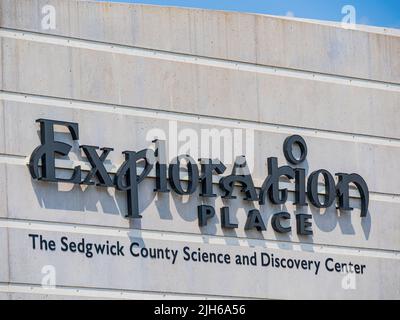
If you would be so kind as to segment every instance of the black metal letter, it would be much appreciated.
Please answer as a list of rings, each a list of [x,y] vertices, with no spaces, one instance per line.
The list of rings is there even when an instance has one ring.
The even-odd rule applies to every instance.
[[[310,229],[312,225],[312,223],[307,220],[312,219],[312,215],[302,214],[298,214],[297,216],[296,214],[297,232],[300,235],[313,235],[313,231]]]
[[[199,207],[198,205],[198,222],[200,227],[205,227],[207,224],[207,220],[210,219],[215,216],[215,209],[211,206],[204,205],[200,205]]]
[[[369,190],[367,185],[365,181],[362,177],[357,174],[353,174],[337,173],[336,176],[338,176],[338,183],[336,187],[338,197],[339,197],[339,209],[346,210],[350,211],[354,209],[349,205],[349,186],[352,182],[357,188],[360,194],[361,200],[361,217],[366,217],[368,212],[369,202]]]
[[[245,227],[245,230],[250,230],[254,228],[261,232],[266,230],[266,228],[259,210],[255,209],[254,209],[250,211],[248,215]]]
[[[156,168],[156,185],[155,192],[167,193],[171,190],[168,190],[167,183],[167,171],[166,156],[166,152],[165,141],[155,139],[153,142],[156,146],[155,155],[157,157]]]
[[[306,197],[305,176],[305,169],[296,168],[295,171],[295,200],[294,204],[298,206],[308,206],[307,202],[306,201]]]
[[[299,164],[305,160],[307,156],[307,146],[305,141],[301,136],[297,135],[294,135],[287,138],[286,139],[283,146],[283,150],[286,160],[292,164],[296,165]],[[300,158],[298,160],[293,154],[293,145],[297,143],[300,148],[301,152]]]
[[[215,159],[216,160],[208,159],[200,159],[201,165],[201,175],[200,179],[201,183],[201,188],[202,192],[201,192],[200,196],[205,197],[216,197],[217,195],[213,193],[213,171],[214,171],[218,174],[223,174],[226,169],[225,165],[220,161]]]
[[[29,168],[32,178],[45,181],[58,182],[80,183],[81,177],[81,170],[80,166],[75,167],[71,179],[66,179],[56,178],[55,171],[55,154],[58,154],[62,156],[67,156],[72,147],[72,145],[54,140],[54,125],[64,126],[68,128],[74,141],[79,139],[78,123],[51,120],[47,119],[39,119],[35,121],[40,123],[41,146],[38,146],[33,152],[30,158],[29,164]],[[41,175],[39,172],[39,160],[41,160]]]
[[[122,152],[125,156],[125,161],[118,170],[115,176],[114,181],[117,189],[123,191],[127,191],[128,205],[128,212],[125,217],[139,218],[143,217],[139,214],[138,195],[138,186],[150,172],[154,165],[154,153],[151,149],[146,149],[139,152],[127,151]],[[137,162],[140,160],[144,160],[145,164],[144,168],[140,175],[137,174]]]
[[[196,191],[199,180],[199,173],[197,165],[194,159],[187,155],[181,155],[173,160],[169,167],[169,178],[170,184],[172,188],[177,194],[182,195],[188,195],[192,194]],[[180,163],[183,158],[187,161],[188,182],[187,191],[182,188],[180,177]]]
[[[295,173],[294,169],[288,166],[283,166],[278,168],[278,162],[277,158],[273,157],[274,158],[268,158],[268,176],[265,180],[261,188],[259,198],[259,203],[264,206],[265,202],[265,197],[267,192],[271,201],[271,202],[278,205],[283,204],[287,201],[288,193],[288,189],[279,189],[279,180],[281,176],[285,176],[289,179],[295,178]]]
[[[231,175],[221,178],[219,182],[220,187],[225,194],[221,198],[228,199],[236,199],[236,196],[233,196],[233,192],[235,183],[238,183],[242,186],[241,191],[245,193],[245,197],[244,200],[251,201],[257,201],[258,199],[257,193],[254,184],[253,180],[249,172],[246,161],[243,155],[236,160],[234,165],[232,171]],[[240,174],[237,173],[240,172]]]
[[[288,220],[290,220],[290,214],[286,212],[282,212],[273,215],[271,223],[274,230],[279,233],[288,233],[291,231],[291,227],[283,227],[281,224],[281,219]]]
[[[229,229],[233,229],[238,228],[238,224],[231,223],[230,220],[229,211],[229,207],[223,207],[220,209],[221,217],[221,222],[222,228]]]
[[[96,150],[100,148],[96,146],[81,145],[80,147],[84,152],[92,167],[92,168],[81,184],[92,185],[95,183],[91,179],[96,175],[99,182],[97,186],[109,187],[113,186],[113,182],[104,166],[104,163],[109,153],[114,150],[111,148],[102,148],[99,150],[103,151],[100,157],[98,155]]]
[[[327,171],[323,169],[316,171],[311,174],[308,180],[307,187],[307,191],[309,199],[313,205],[317,208],[328,208],[334,203],[336,195],[335,190],[335,182],[333,176]],[[321,173],[324,177],[325,187],[325,191],[324,200],[321,204],[318,197],[318,180]]]

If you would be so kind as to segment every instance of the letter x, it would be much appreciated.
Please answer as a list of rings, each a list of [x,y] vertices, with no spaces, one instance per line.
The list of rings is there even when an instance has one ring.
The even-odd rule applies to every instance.
[[[102,153],[99,158],[99,156],[96,150],[100,148],[96,146],[81,145],[80,147],[84,152],[90,163],[92,168],[85,178],[81,184],[92,185],[95,183],[91,180],[95,175],[99,181],[98,186],[109,187],[113,186],[113,182],[104,166],[104,163],[109,153],[114,150],[111,148],[101,148]]]

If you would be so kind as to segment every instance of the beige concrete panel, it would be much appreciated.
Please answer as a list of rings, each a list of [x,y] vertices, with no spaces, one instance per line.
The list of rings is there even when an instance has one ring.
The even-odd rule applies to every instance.
[[[400,130],[396,123],[399,112],[400,94],[395,91],[375,89],[294,78],[285,76],[278,76],[169,61],[87,50],[19,40],[4,38],[5,60],[4,77],[4,90],[59,97],[178,112],[296,126],[318,129],[396,138],[400,138]]]
[[[220,300],[224,299],[229,300],[233,297],[228,297],[204,295],[179,294],[160,292],[143,292],[137,291],[115,290],[97,289],[77,287],[47,287],[16,284],[10,284],[6,290],[10,293],[0,292],[0,300],[84,300],[151,300],[212,300],[216,299]],[[5,290],[2,288],[0,285],[0,290]]]
[[[101,298],[92,297],[74,296],[52,295],[54,294],[42,294],[22,293],[8,293],[6,299],[11,300],[100,300]],[[1,298],[1,294],[0,292],[0,296]]]
[[[1,218],[6,217],[8,212],[7,207],[7,182],[6,165],[4,164],[0,164],[0,216]]]
[[[9,300],[11,299],[11,295],[7,293],[0,292],[0,300]]]
[[[358,27],[362,30],[349,30],[322,22],[309,22],[271,16],[207,10],[152,6],[136,4],[132,5],[84,1],[54,0],[50,1],[38,0],[1,0],[1,27],[26,30],[92,40],[210,57],[332,74],[400,83],[400,63],[398,59],[400,48],[400,38],[397,32],[380,28]],[[57,26],[55,30],[43,30],[41,26],[42,7],[48,4],[54,5],[57,13]]]
[[[377,257],[370,253],[357,254],[352,251],[345,251],[333,248],[322,253],[323,248],[314,247],[311,251],[297,247],[297,250],[265,246],[239,246],[233,243],[221,244],[209,244],[202,242],[151,239],[144,237],[132,237],[128,235],[110,236],[64,231],[60,232],[53,229],[40,231],[10,228],[10,260],[12,267],[11,282],[40,284],[44,275],[40,272],[44,265],[52,265],[56,271],[56,283],[61,286],[65,285],[92,288],[100,287],[112,289],[174,292],[185,294],[207,294],[242,297],[290,299],[301,297],[305,299],[398,299],[400,295],[399,290],[400,281],[398,271],[400,264],[398,257]],[[113,256],[96,254],[89,259],[85,253],[66,251],[62,251],[63,246],[61,242],[62,236],[67,246],[72,242],[78,243],[84,238],[86,244],[90,243],[103,244],[107,241],[111,244],[119,244],[124,255]],[[313,260],[308,270],[283,269],[261,266],[261,258],[262,252],[267,263],[266,254],[277,258]],[[198,250],[229,255],[232,262],[228,264],[185,261],[184,246],[191,253]],[[327,271],[333,266],[333,262],[358,264],[363,269],[363,274],[353,274],[355,283],[354,290],[346,290],[346,273]],[[131,256],[129,249],[134,242],[149,248],[164,249],[164,259],[154,259]],[[42,235],[46,240],[53,240],[56,244],[56,250],[51,252],[42,250],[32,248],[32,240],[28,234]],[[237,265],[235,261],[236,255],[251,255],[256,254],[257,266],[245,265]],[[171,252],[169,261],[165,252],[166,248],[177,251],[174,264]]]
[[[68,0],[0,0],[0,299],[148,298],[191,298],[195,297],[299,299],[400,299],[400,179],[400,126],[400,32],[382,28],[364,27],[360,30],[346,30],[337,25],[260,15],[192,9]],[[186,152],[198,159],[198,146],[181,151],[189,136],[201,137],[202,130],[241,130],[242,140],[247,130],[254,130],[254,136],[239,153],[255,159],[252,175],[259,187],[267,175],[267,157],[277,157],[280,165],[287,165],[282,148],[285,138],[293,134],[303,135],[308,145],[308,160],[300,165],[308,174],[322,168],[334,174],[338,172],[359,173],[366,181],[370,190],[370,203],[367,218],[360,217],[360,202],[356,189],[351,191],[352,212],[339,212],[335,206],[320,210],[311,205],[299,208],[294,205],[293,184],[282,181],[281,186],[290,188],[288,201],[282,206],[245,201],[238,187],[234,192],[238,199],[224,200],[217,184],[213,185],[217,198],[205,199],[199,195],[199,188],[191,197],[155,193],[154,170],[139,186],[141,219],[127,219],[127,194],[113,188],[51,183],[31,179],[27,164],[30,154],[40,143],[37,118],[45,118],[79,123],[80,140],[73,142],[66,128],[56,127],[56,139],[73,145],[70,156],[57,160],[57,175],[69,178],[72,166],[81,165],[84,170],[90,168],[78,148],[83,144],[114,148],[105,164],[112,176],[123,160],[122,151],[143,149],[151,146],[149,132],[155,129],[166,133],[167,147],[175,143],[174,125],[181,135],[171,156]],[[312,266],[320,260],[320,272],[273,267],[183,261],[185,245],[191,250],[238,255],[256,255],[258,263],[262,253],[279,258],[304,259]],[[88,243],[118,243],[125,247],[123,256],[90,255],[61,251],[61,237]],[[147,247],[178,250],[177,260],[136,258],[128,250],[133,241]],[[364,273],[355,275],[328,271],[325,264],[330,257],[336,262],[364,265]],[[279,235],[271,226],[272,215],[279,212],[289,212],[291,232]],[[245,230],[247,215],[251,209],[259,209],[267,231]],[[295,216],[302,213],[311,214],[313,236],[298,236]],[[29,234],[40,234],[57,242],[56,251],[34,249]],[[55,30],[43,30],[41,25],[44,5],[54,5],[57,21]],[[205,227],[199,227],[197,208],[202,204],[214,206],[216,214]],[[235,230],[222,229],[220,210],[229,206],[231,222],[239,224]],[[42,284],[48,274],[44,268],[54,267],[57,287],[46,291]],[[231,144],[237,147],[240,142],[235,139]]]
[[[0,36],[0,90],[2,90],[3,86],[3,66],[4,62],[3,61],[3,40]],[[1,107],[1,103],[0,101],[0,105]]]
[[[155,180],[150,178],[145,180],[139,187],[140,198],[139,209],[144,218],[131,220],[124,217],[127,212],[127,193],[98,187],[83,187],[76,185],[48,183],[32,180],[27,167],[7,164],[8,180],[7,186],[9,209],[8,215],[10,219],[62,222],[73,224],[96,225],[108,227],[179,232],[195,234],[226,236],[234,239],[241,238],[277,240],[288,242],[297,242],[345,246],[391,250],[400,250],[400,237],[398,231],[400,227],[399,203],[371,199],[367,218],[360,218],[360,201],[354,198],[350,203],[356,209],[352,212],[338,212],[334,206],[326,210],[318,210],[312,206],[297,208],[293,205],[294,197],[291,193],[288,201],[283,207],[268,203],[260,208],[257,203],[243,201],[238,189],[235,193],[239,199],[231,200],[223,200],[217,186],[214,187],[218,197],[214,199],[202,199],[197,192],[190,197],[181,197],[172,192],[168,194],[154,194]],[[244,230],[248,212],[255,208],[259,209],[268,231],[262,232]],[[286,224],[293,228],[289,234],[278,234],[272,228],[271,223],[272,215],[284,211],[289,212],[292,220]],[[311,214],[314,234],[306,237],[297,235],[295,214],[300,213]],[[198,226],[197,206],[203,204],[211,205],[216,209],[216,214],[204,229]],[[238,228],[234,230],[221,229],[220,208],[229,206],[232,223],[238,223]],[[23,194],[24,201],[20,201]]]
[[[3,283],[7,283],[9,280],[10,265],[9,264],[9,252],[8,233],[8,229],[4,228],[0,228],[0,262],[1,260],[0,267],[0,282]],[[1,297],[0,295],[0,299],[4,299]]]
[[[102,106],[98,106],[94,111],[88,110],[87,106],[75,104],[71,107],[68,102],[63,106],[43,105],[39,102],[31,103],[4,100],[6,148],[0,149],[0,153],[24,157],[29,157],[35,148],[40,145],[39,126],[35,121],[40,118],[77,122],[80,130],[80,141],[73,142],[66,128],[56,128],[56,139],[74,145],[69,157],[72,160],[86,160],[79,149],[79,144],[115,148],[108,157],[107,164],[114,166],[114,173],[123,160],[122,152],[126,150],[140,150],[154,146],[152,142],[155,131],[163,131],[168,146],[176,141],[177,148],[170,151],[170,159],[181,153],[189,153],[197,159],[201,153],[201,147],[205,142],[202,133],[215,129],[218,134],[226,130],[232,138],[230,146],[228,140],[219,139],[220,146],[225,147],[224,141],[231,147],[230,157],[222,149],[220,155],[207,153],[207,158],[220,158],[228,167],[225,174],[229,174],[234,158],[233,153],[234,145],[242,144],[241,150],[236,151],[236,155],[245,154],[249,162],[254,159],[253,178],[259,181],[258,186],[262,184],[268,173],[267,164],[267,157],[277,157],[281,166],[287,164],[283,154],[283,143],[288,136],[294,133],[303,135],[302,131],[286,134],[278,132],[262,131],[263,127],[255,126],[254,137],[246,144],[246,136],[251,137],[251,133],[246,131],[244,126],[240,132],[242,141],[234,139],[237,122],[224,121],[215,125],[205,119],[199,124],[196,117],[186,118],[178,116],[173,120],[165,119],[163,115],[141,113],[143,115],[125,114],[121,108],[112,113],[109,106],[102,111]],[[393,145],[379,145],[378,141],[366,138],[363,143],[344,140],[343,136],[333,134],[328,137],[304,136],[308,146],[308,160],[301,165],[306,171],[307,175],[319,169],[325,169],[334,174],[340,172],[357,173],[365,179],[371,192],[375,192],[400,195],[400,180],[393,178],[393,174],[400,171],[400,147]],[[177,134],[186,132],[183,130],[189,130],[198,140],[192,140],[196,147],[189,150],[183,149],[189,138],[185,137],[178,139]],[[215,138],[209,145],[211,146],[216,143]]]
[[[7,199],[6,186],[6,167],[3,162],[0,166],[0,217],[7,217],[7,202],[6,197]],[[6,140],[5,127],[5,118],[3,104],[3,102],[0,98],[0,156],[3,160],[7,158],[5,144]],[[0,87],[1,89],[1,84]]]
[[[1,98],[0,100],[0,131],[1,135],[0,140],[0,149],[4,151],[5,149],[6,136],[5,135],[5,116],[4,112],[3,103],[4,102]]]
[[[398,106],[400,102],[400,94],[396,92],[354,87],[322,82],[289,78],[257,75],[259,117],[262,122],[281,124],[326,130],[393,138],[399,138],[395,123],[399,113]]]

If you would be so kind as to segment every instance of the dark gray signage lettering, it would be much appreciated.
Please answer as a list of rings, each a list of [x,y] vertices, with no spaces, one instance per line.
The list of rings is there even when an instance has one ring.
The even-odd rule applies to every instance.
[[[96,185],[102,187],[113,187],[127,194],[127,217],[134,219],[142,218],[139,209],[139,186],[155,166],[156,175],[154,192],[169,193],[168,185],[178,195],[193,195],[200,184],[200,197],[206,198],[217,197],[213,184],[213,174],[222,175],[227,167],[217,159],[200,159],[200,172],[197,162],[188,155],[178,155],[169,165],[165,163],[165,141],[154,140],[156,150],[147,149],[139,151],[124,151],[125,160],[121,165],[113,179],[104,166],[105,160],[113,149],[108,147],[100,148],[96,146],[80,145],[92,168],[83,179],[80,166],[75,167],[70,178],[66,179],[56,178],[55,155],[67,156],[73,147],[69,144],[55,140],[54,129],[55,125],[67,127],[74,141],[79,139],[78,123],[45,119],[37,119],[40,126],[41,145],[34,150],[29,161],[29,169],[33,179],[54,182],[66,182],[75,184]],[[224,199],[235,199],[233,192],[235,187],[239,186],[245,201],[256,202],[264,206],[267,200],[276,205],[284,205],[288,198],[288,189],[280,187],[280,178],[283,177],[295,183],[295,199],[294,204],[298,207],[307,206],[307,198],[312,206],[319,208],[329,208],[338,198],[338,209],[346,211],[354,210],[350,205],[350,185],[354,185],[358,190],[361,201],[361,217],[366,217],[368,213],[369,197],[368,186],[362,177],[357,174],[335,173],[338,180],[336,186],[334,176],[326,170],[322,169],[312,172],[306,180],[306,169],[278,165],[277,157],[267,158],[268,174],[259,191],[255,187],[252,176],[244,173],[242,169],[246,166],[245,156],[241,156],[241,164],[235,163],[231,174],[221,177],[218,184]],[[306,160],[308,151],[306,143],[302,137],[295,135],[287,138],[283,145],[283,153],[287,161],[297,166]],[[276,233],[291,233],[291,227],[284,226],[291,218],[289,213],[281,212],[272,215],[271,224]],[[259,210],[255,209],[248,213],[245,229],[263,231],[267,229]],[[296,214],[297,233],[304,236],[312,235],[312,215]],[[215,210],[212,206],[198,205],[198,221],[200,227],[206,227],[210,219],[215,219]],[[220,209],[222,229],[234,229],[238,227],[230,216],[229,206]],[[186,166],[188,177],[185,188],[182,184],[180,174],[182,166]],[[322,198],[318,190],[321,177],[323,182],[325,191]],[[298,145],[301,154],[297,157],[293,154],[293,145]]]

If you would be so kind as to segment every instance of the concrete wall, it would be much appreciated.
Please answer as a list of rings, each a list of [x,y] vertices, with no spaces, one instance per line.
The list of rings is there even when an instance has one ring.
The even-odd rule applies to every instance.
[[[375,28],[348,30],[332,25],[259,15],[163,7],[60,0],[0,0],[0,90],[0,297],[15,299],[26,298],[319,298],[400,298],[400,176],[400,128],[400,37],[398,31]],[[154,179],[147,178],[140,187],[142,221],[125,219],[126,195],[111,188],[83,187],[34,181],[29,174],[26,161],[39,142],[37,118],[56,119],[80,123],[80,144],[114,147],[107,166],[112,174],[123,160],[122,150],[142,150],[152,144],[145,140],[150,129],[158,128],[168,132],[173,121],[180,129],[191,129],[198,134],[203,129],[253,130],[252,152],[255,156],[253,175],[256,185],[260,186],[267,174],[266,157],[278,156],[280,165],[287,164],[282,152],[282,143],[289,134],[300,134],[306,139],[309,151],[307,163],[301,165],[308,173],[323,168],[333,172],[356,172],[366,179],[371,193],[368,217],[361,219],[358,193],[352,191],[353,212],[339,215],[335,207],[320,211],[310,205],[299,210],[292,204],[294,184],[285,183],[291,191],[285,208],[271,205],[262,206],[237,199],[227,203],[219,197],[210,202],[217,209],[228,204],[240,226],[236,231],[223,230],[216,216],[207,228],[198,228],[196,207],[203,202],[196,194],[191,198],[153,193]],[[356,277],[356,288],[344,289],[345,275],[322,272],[317,276],[311,273],[247,267],[190,264],[100,257],[90,259],[77,255],[32,251],[29,238],[30,232],[56,239],[65,235],[77,241],[83,237],[91,241],[119,240],[126,245],[137,239],[149,246],[180,248],[186,245],[208,251],[250,254],[267,250],[278,256],[323,260],[330,257],[342,262],[352,261],[367,265],[368,273]],[[268,223],[266,232],[244,231],[246,212],[257,207],[268,222],[272,214],[284,210],[292,213],[309,213],[313,215],[314,236],[278,235]],[[50,3],[56,10],[56,29],[42,29],[42,7]],[[57,272],[56,288],[41,287],[44,275],[41,268],[52,264]],[[89,168],[85,158],[73,156],[56,161],[62,173],[78,164]],[[57,133],[57,139],[72,143],[65,131]]]

